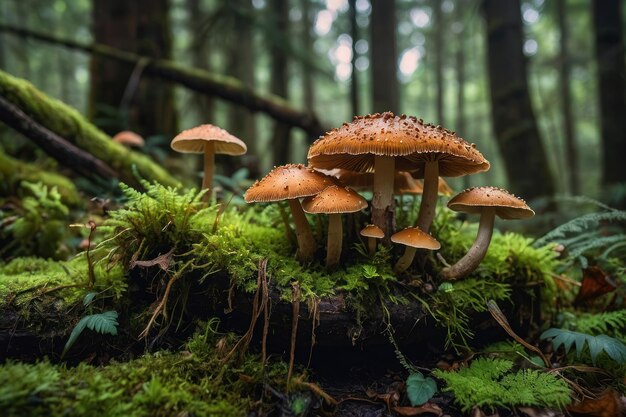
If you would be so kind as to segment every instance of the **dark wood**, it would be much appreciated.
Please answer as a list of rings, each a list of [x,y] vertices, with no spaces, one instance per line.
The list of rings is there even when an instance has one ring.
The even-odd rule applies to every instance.
[[[314,114],[293,108],[289,103],[282,98],[272,94],[262,94],[248,88],[235,78],[209,72],[201,69],[184,67],[168,60],[152,59],[104,45],[96,44],[87,44],[46,34],[40,32],[4,24],[0,24],[0,31],[53,44],[88,53],[102,56],[124,65],[130,65],[134,68],[140,61],[145,62],[144,75],[158,78],[181,85],[191,90],[218,97],[230,102],[236,103],[245,107],[252,111],[257,111],[265,113],[274,119],[302,129],[312,137],[317,137],[326,131]]]
[[[360,40],[357,19],[356,0],[348,0],[349,6],[350,30],[352,41],[352,57],[351,61],[352,71],[351,75],[350,96],[351,109],[353,115],[360,115],[359,96],[359,75],[356,66],[357,55],[356,44],[359,39]]]
[[[523,33],[520,0],[483,0],[483,10],[487,26],[488,65],[492,114],[495,135],[504,161],[504,166],[508,177],[509,187],[512,192],[526,199],[551,195],[555,192],[554,183],[533,111],[528,88],[526,58],[523,53]]]
[[[395,0],[374,0],[370,3],[372,8],[371,17],[371,42],[372,94],[372,106],[374,112],[380,112],[391,111],[395,113],[399,113],[399,92],[397,76],[397,56],[396,31],[397,25]]]
[[[91,154],[83,150],[49,130],[38,124],[16,106],[9,102],[4,97],[0,96],[0,120],[8,126],[30,139],[48,154],[62,165],[71,169],[78,174],[87,178],[96,179],[98,178],[107,180],[119,178],[117,173],[110,167],[102,161]]]

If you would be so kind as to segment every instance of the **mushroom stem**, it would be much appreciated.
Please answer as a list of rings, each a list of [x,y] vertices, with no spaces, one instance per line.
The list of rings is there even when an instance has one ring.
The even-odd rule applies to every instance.
[[[312,260],[316,249],[316,243],[300,202],[298,199],[290,199],[288,201],[292,214],[296,231],[296,235],[299,247],[297,257],[300,262],[307,262]]]
[[[206,189],[207,190],[203,197],[203,201],[207,202],[211,200],[212,191],[212,187],[214,168],[214,164],[215,146],[213,142],[206,142],[204,146],[204,173],[202,185],[202,190]]]
[[[374,254],[376,251],[376,238],[372,237],[368,237],[368,250],[370,255],[374,255]]]
[[[398,260],[394,268],[394,272],[397,274],[404,272],[412,263],[416,253],[417,248],[406,246],[404,254]]]
[[[395,159],[390,156],[382,156],[376,155],[374,162],[374,178],[372,208],[372,223],[380,228],[384,233],[386,237],[382,240],[389,245],[389,240],[388,236],[391,236],[390,226],[393,222],[393,211],[392,206],[393,202]],[[388,217],[390,212],[391,218]]]
[[[428,234],[431,225],[435,216],[436,207],[438,194],[439,164],[437,160],[433,161],[425,161],[423,192],[418,217],[415,225]]]
[[[341,214],[335,213],[329,214],[328,235],[326,265],[328,269],[335,266],[339,263],[342,247],[342,240],[343,234],[342,227]]]
[[[450,267],[444,268],[441,273],[443,278],[450,280],[461,278],[466,276],[476,269],[484,257],[488,249],[491,239],[493,231],[496,209],[493,207],[486,207],[482,209],[478,232],[475,240],[472,246],[466,254],[458,261]]]

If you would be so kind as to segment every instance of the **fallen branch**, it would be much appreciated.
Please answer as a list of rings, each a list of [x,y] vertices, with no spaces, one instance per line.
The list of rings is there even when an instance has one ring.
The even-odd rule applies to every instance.
[[[308,133],[310,137],[316,137],[324,133],[324,129],[314,114],[296,109],[290,106],[288,102],[279,96],[269,94],[263,95],[247,87],[240,81],[235,78],[209,72],[201,69],[184,67],[169,60],[153,59],[100,44],[87,44],[46,34],[36,31],[4,24],[0,24],[0,31],[26,38],[34,39],[54,45],[58,45],[114,60],[123,64],[134,67],[140,62],[146,62],[143,71],[144,75],[162,79],[182,85],[193,91],[216,96],[233,103],[238,104],[252,111],[264,112],[277,121],[302,129]]]

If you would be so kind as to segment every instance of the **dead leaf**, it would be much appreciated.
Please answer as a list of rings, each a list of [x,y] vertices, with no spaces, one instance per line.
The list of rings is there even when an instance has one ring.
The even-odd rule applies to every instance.
[[[598,266],[590,266],[587,268],[583,269],[583,276],[580,289],[573,304],[576,305],[580,305],[597,298],[603,295],[611,292],[616,289],[616,282]]]
[[[427,403],[421,406],[417,407],[405,407],[399,406],[392,408],[392,411],[401,416],[415,416],[424,414],[428,413],[433,414],[439,416],[443,416],[443,411],[438,405],[431,403]]]
[[[167,271],[171,262],[173,252],[173,248],[170,251],[151,260],[143,261],[133,261],[131,264],[131,269],[137,266],[146,268],[158,265],[163,271]]]
[[[626,412],[620,400],[618,393],[613,389],[609,388],[601,393],[597,398],[588,398],[567,407],[567,410],[575,416],[596,417],[615,417],[626,416]]]

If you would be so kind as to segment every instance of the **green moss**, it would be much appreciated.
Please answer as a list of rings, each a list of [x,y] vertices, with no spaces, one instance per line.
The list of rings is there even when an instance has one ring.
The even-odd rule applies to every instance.
[[[118,143],[112,141],[110,137],[90,123],[77,111],[69,106],[44,94],[27,81],[12,76],[0,70],[0,94],[5,98],[25,112],[38,123],[102,160],[118,172],[123,180],[132,183],[136,182],[135,168],[140,177],[161,182],[168,185],[180,184],[162,168],[147,156],[130,150]]]
[[[456,403],[466,412],[470,411],[474,406],[493,409],[497,407],[513,408],[520,406],[535,406],[553,409],[561,409],[571,401],[571,392],[565,381],[550,373],[535,370],[525,369],[513,372],[513,362],[505,359],[480,358],[473,361],[471,365],[455,372],[447,372],[436,369],[433,374],[444,381],[446,386],[443,391],[453,392]]]
[[[236,339],[231,335],[222,335],[215,333],[207,326],[204,331],[195,335],[187,344],[185,350],[177,353],[164,351],[146,355],[125,363],[114,363],[101,367],[82,364],[74,368],[52,364],[46,361],[35,364],[26,364],[10,362],[0,367],[0,408],[7,417],[26,415],[33,416],[127,416],[136,417],[186,415],[201,416],[246,416],[249,410],[261,406],[252,403],[260,397],[262,382],[278,389],[285,389],[286,364],[279,361],[264,368],[256,355],[246,354],[241,361],[224,364],[221,360],[225,352],[232,348]]]

